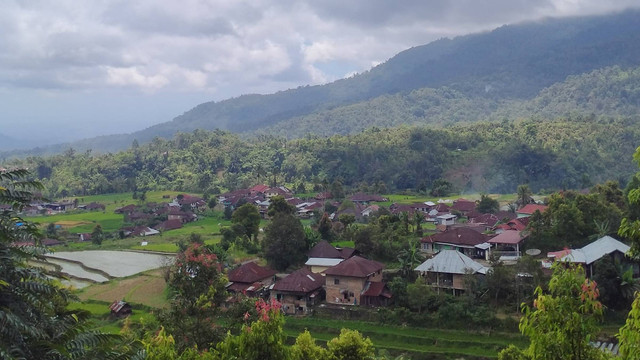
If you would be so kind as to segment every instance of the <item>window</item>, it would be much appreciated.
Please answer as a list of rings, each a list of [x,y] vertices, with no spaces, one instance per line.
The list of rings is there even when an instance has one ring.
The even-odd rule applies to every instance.
[[[338,278],[334,278],[334,285],[338,285],[340,284],[340,280]]]

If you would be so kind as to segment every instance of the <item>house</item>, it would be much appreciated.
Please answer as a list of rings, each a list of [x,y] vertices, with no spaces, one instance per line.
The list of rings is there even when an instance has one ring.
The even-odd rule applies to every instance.
[[[489,240],[488,243],[494,247],[493,252],[500,256],[500,260],[516,260],[521,256],[520,250],[524,241],[527,237],[527,235],[520,231],[516,230],[505,230]]]
[[[532,204],[528,204],[521,208],[521,209],[517,210],[517,216],[518,218],[523,217],[528,217],[532,215],[536,211],[540,211],[542,214],[548,208],[546,205]]]
[[[493,228],[497,223],[501,221],[501,218],[500,218],[494,214],[484,213],[486,214],[477,214],[476,216],[470,217],[469,218],[469,223],[479,224],[483,224],[485,226],[485,230],[489,230]]]
[[[453,214],[446,214],[442,215],[436,216],[436,224],[439,225],[444,225],[446,226],[455,224],[455,223],[457,216]]]
[[[82,242],[87,241],[91,241],[92,237],[91,233],[80,233],[78,234],[79,238],[79,241]]]
[[[357,256],[354,256],[324,271],[326,281],[325,285],[326,291],[327,302],[335,304],[354,305],[361,304],[361,297],[370,287],[370,282],[382,282],[382,271],[384,264]]]
[[[592,277],[594,274],[594,263],[606,256],[610,256],[615,261],[629,265],[633,268],[634,277],[640,276],[640,271],[638,262],[633,262],[624,255],[630,250],[629,246],[609,236],[605,236],[579,249],[566,249],[561,251],[548,253],[548,257],[555,259],[557,261],[563,261],[580,264],[585,268],[587,277]]]
[[[314,199],[320,201],[331,199],[333,198],[332,194],[329,192],[322,192],[315,195]]]
[[[120,317],[124,317],[128,316],[132,314],[132,309],[131,305],[122,300],[118,301],[119,300],[115,300],[109,307],[111,315],[113,316]]]
[[[525,230],[529,222],[530,217],[519,217],[521,218],[511,219],[505,223],[499,224],[494,227],[494,231],[499,234],[500,233],[507,230],[512,230],[521,231]]]
[[[130,204],[123,207],[115,209],[114,212],[120,214],[129,214],[134,212],[135,211],[136,211],[137,206],[133,204]]]
[[[182,207],[187,207],[194,211],[202,211],[207,209],[207,205],[203,198],[186,194],[185,194],[180,198],[176,198],[175,201]]]
[[[361,216],[363,217],[367,217],[371,216],[375,213],[380,210],[380,206],[375,204],[367,207],[363,210],[362,209]]]
[[[174,219],[172,220],[167,220],[158,224],[155,227],[157,230],[166,231],[182,228],[182,221],[178,219]]]
[[[462,227],[460,228],[454,228],[422,238],[420,250],[429,254],[435,254],[442,250],[456,250],[470,257],[483,258],[487,257],[486,251],[490,245],[486,243],[490,238],[486,235],[469,228]]]
[[[335,266],[345,260],[345,255],[325,240],[321,240],[307,254],[309,259],[305,264],[306,268],[312,272],[316,273],[320,273],[331,267]]]
[[[454,201],[452,206],[451,207],[452,210],[455,210],[459,212],[464,216],[466,216],[470,213],[474,212],[476,207],[476,205],[475,201],[471,201],[464,199],[461,198]]]
[[[191,212],[186,212],[182,211],[179,209],[175,208],[171,208],[169,211],[167,216],[168,220],[178,220],[184,223],[195,221],[198,219],[197,215]]]
[[[370,306],[389,306],[393,295],[387,285],[383,282],[367,282],[366,286],[361,295],[361,305]]]
[[[461,295],[465,290],[465,276],[469,275],[484,276],[488,269],[481,264],[473,260],[464,254],[456,250],[442,250],[432,258],[427,260],[414,269],[420,273],[420,275],[426,279],[427,283],[438,290],[449,291],[454,295]]]
[[[228,275],[229,284],[227,284],[227,291],[234,293],[243,293],[249,296],[263,296],[266,292],[266,288],[272,284],[276,271],[265,267],[260,266],[254,262],[248,262],[228,272],[227,277]]]
[[[264,194],[269,188],[269,186],[262,184],[258,184],[260,185],[256,185],[249,189],[249,191],[250,195],[255,196],[255,195]]]
[[[89,211],[104,211],[105,209],[105,205],[103,204],[98,203],[94,202],[91,202],[85,206],[85,209]]]
[[[305,268],[301,268],[275,283],[271,290],[271,298],[279,301],[282,305],[282,311],[286,314],[307,314],[312,306],[317,304],[324,300],[324,291],[323,287],[325,280],[322,275],[312,272]]]
[[[277,186],[279,187],[274,187],[270,188],[264,192],[264,195],[268,198],[270,198],[276,196],[282,196],[286,199],[292,197],[293,193],[287,188],[283,186]]]
[[[156,235],[160,233],[158,230],[151,228],[147,226],[142,225],[140,226],[131,226],[122,228],[121,230],[126,237],[131,236],[151,236]]]

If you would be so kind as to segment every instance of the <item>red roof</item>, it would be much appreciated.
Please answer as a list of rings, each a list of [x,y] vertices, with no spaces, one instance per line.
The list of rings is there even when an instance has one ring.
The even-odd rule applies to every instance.
[[[505,231],[492,238],[488,242],[492,244],[517,244],[521,242],[526,237],[522,237],[520,232],[515,230],[505,230]]]
[[[172,220],[167,220],[163,222],[162,222],[156,226],[156,229],[161,230],[172,230],[182,228],[182,221],[178,219],[174,219]]]
[[[382,270],[384,268],[384,264],[371,260],[366,259],[359,256],[354,256],[324,271],[324,273],[328,275],[356,277],[363,278]]]
[[[472,223],[482,223],[492,227],[499,221],[502,220],[493,214],[485,213],[487,214],[481,214],[471,218],[470,219]]]
[[[541,212],[542,214],[547,208],[547,206],[545,205],[531,204],[527,204],[522,208],[517,211],[518,213],[527,214],[532,214],[537,210]]]
[[[474,201],[470,201],[463,199],[459,199],[455,201],[454,202],[451,208],[462,212],[467,212],[474,211],[476,207],[476,203]]]
[[[368,284],[368,288],[360,295],[363,296],[368,296],[375,297],[382,296],[387,298],[391,298],[393,296],[392,295],[390,291],[386,286],[387,285],[383,282],[369,282]]]
[[[325,280],[323,276],[312,272],[306,268],[301,268],[279,281],[274,285],[273,290],[283,292],[304,293],[304,294],[312,292],[320,288],[325,284]]]
[[[276,271],[272,270],[268,268],[259,266],[254,262],[250,262],[242,265],[228,272],[228,278],[230,282],[253,283],[270,277],[276,274]]]
[[[258,184],[260,185],[256,185],[249,189],[250,192],[255,193],[263,193],[270,188],[269,187],[269,186],[262,184]]]
[[[485,235],[469,228],[460,227],[462,228],[453,228],[446,231],[429,236],[421,239],[422,244],[427,242],[432,243],[436,242],[457,245],[461,245],[474,246],[486,242],[489,238]]]
[[[344,258],[340,251],[334,247],[325,240],[321,240],[309,251],[308,256],[310,258]]]

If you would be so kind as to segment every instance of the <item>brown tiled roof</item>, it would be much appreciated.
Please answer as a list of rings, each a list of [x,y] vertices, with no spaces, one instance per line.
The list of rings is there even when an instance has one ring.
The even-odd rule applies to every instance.
[[[174,219],[172,220],[167,220],[163,222],[162,222],[156,226],[156,229],[161,230],[172,230],[182,228],[182,221],[178,219]]]
[[[474,201],[470,201],[462,199],[455,200],[451,208],[460,211],[465,212],[474,211],[476,207],[476,203]]]
[[[255,193],[263,193],[270,188],[269,187],[269,186],[262,184],[258,184],[260,185],[256,185],[249,189],[250,192]]]
[[[310,258],[344,258],[341,252],[334,247],[325,240],[321,240],[309,251],[308,256]]]
[[[325,274],[329,275],[340,276],[359,277],[361,278],[366,277],[378,271],[380,271],[384,268],[384,264],[371,260],[366,259],[359,256],[354,256],[324,271]]]
[[[376,297],[381,296],[389,298],[393,297],[390,291],[386,286],[385,282],[368,282],[368,288],[365,289],[361,295],[362,296],[367,296]]]
[[[339,250],[342,256],[342,258],[347,259],[351,257],[355,254],[356,250],[353,248],[344,247],[346,248],[342,248]]]
[[[487,242],[494,244],[517,244],[526,238],[522,236],[520,232],[516,230],[506,230],[499,234]]]
[[[273,290],[282,292],[303,293],[310,293],[320,288],[325,284],[325,280],[323,276],[312,272],[306,268],[302,268],[285,277],[274,285]]]
[[[268,268],[259,266],[254,262],[250,262],[242,265],[228,272],[228,280],[231,282],[254,283],[254,282],[268,278],[276,274],[276,271],[272,270]]]
[[[532,214],[537,210],[539,210],[542,214],[547,208],[547,206],[545,205],[531,204],[527,204],[527,205],[517,211],[518,213],[527,214]]]
[[[470,219],[472,223],[482,223],[492,227],[498,222],[502,219],[493,214],[485,213],[487,214],[482,214],[472,217],[470,215]]]
[[[461,245],[474,246],[485,242],[489,239],[487,236],[469,228],[454,228],[449,230],[426,237],[420,240],[423,244],[427,242],[432,243],[436,242],[457,245]]]

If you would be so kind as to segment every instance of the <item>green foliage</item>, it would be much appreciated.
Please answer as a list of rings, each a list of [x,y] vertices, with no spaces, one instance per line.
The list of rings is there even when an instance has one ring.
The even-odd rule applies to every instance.
[[[327,345],[328,350],[331,354],[333,359],[340,360],[358,360],[373,359],[374,355],[374,348],[373,344],[369,338],[365,338],[357,330],[342,329],[339,336],[329,341]]]
[[[196,243],[191,243],[186,250],[178,254],[168,273],[168,283],[174,294],[170,308],[160,314],[160,320],[164,327],[175,337],[178,351],[182,351],[195,345],[199,348],[204,349],[214,345],[222,336],[220,327],[216,323],[215,317],[219,314],[220,306],[226,295],[225,287],[227,280],[221,271],[221,265],[217,256],[206,246]]]
[[[303,331],[296,339],[295,344],[291,347],[290,352],[290,360],[327,360],[329,359],[327,350],[324,348],[315,344],[315,341],[312,337],[308,330]]]
[[[304,261],[308,249],[308,245],[303,227],[298,218],[291,214],[284,212],[278,212],[273,217],[265,229],[265,236],[262,243],[264,257],[273,268],[279,270],[286,270],[289,266],[299,264]]]
[[[619,352],[623,360],[631,360],[640,358],[640,292],[638,292],[628,315],[625,325],[622,327],[617,335],[620,345]]]
[[[280,310],[280,306],[277,302],[267,303],[262,300],[257,300],[256,305],[258,313],[258,320],[254,321],[249,325],[245,325],[236,337],[228,333],[226,338],[215,347],[214,359],[226,360],[231,359],[254,360],[285,360],[289,358],[289,350],[284,343],[285,335],[282,328],[284,321],[284,317]]]
[[[480,200],[476,206],[476,211],[480,213],[496,213],[499,209],[499,202],[496,200],[487,195],[483,194],[482,194]]]
[[[285,199],[281,196],[274,196],[269,200],[270,202],[267,212],[268,217],[273,217],[277,214],[294,214],[296,210],[295,206],[288,204]]]
[[[244,230],[244,234],[249,238],[253,237],[256,241],[258,233],[261,217],[258,209],[255,205],[247,203],[241,206],[234,211],[231,220],[233,224],[238,224],[242,226]]]
[[[37,184],[23,179],[29,175],[25,170],[9,171],[1,170],[0,175],[0,201],[12,205],[12,210],[0,210],[0,358],[7,359],[82,359],[105,358],[131,358],[139,350],[136,343],[125,344],[120,336],[88,330],[88,312],[68,309],[69,303],[75,299],[67,289],[60,288],[56,281],[52,280],[43,269],[32,267],[27,263],[34,260],[42,260],[47,250],[38,245],[40,236],[36,227],[17,216],[13,209],[22,209],[31,199],[30,191],[41,187]],[[12,242],[34,242],[36,246],[13,246]]]
[[[520,323],[520,331],[530,339],[530,346],[521,354],[515,348],[508,348],[501,353],[501,359],[538,359],[553,360],[603,359],[605,354],[588,343],[594,339],[599,330],[598,322],[602,315],[602,305],[598,300],[598,291],[595,282],[586,279],[583,268],[555,264],[553,276],[549,284],[549,292],[545,294],[541,288],[536,288],[536,298],[533,309],[527,306],[523,306],[524,315]]]

